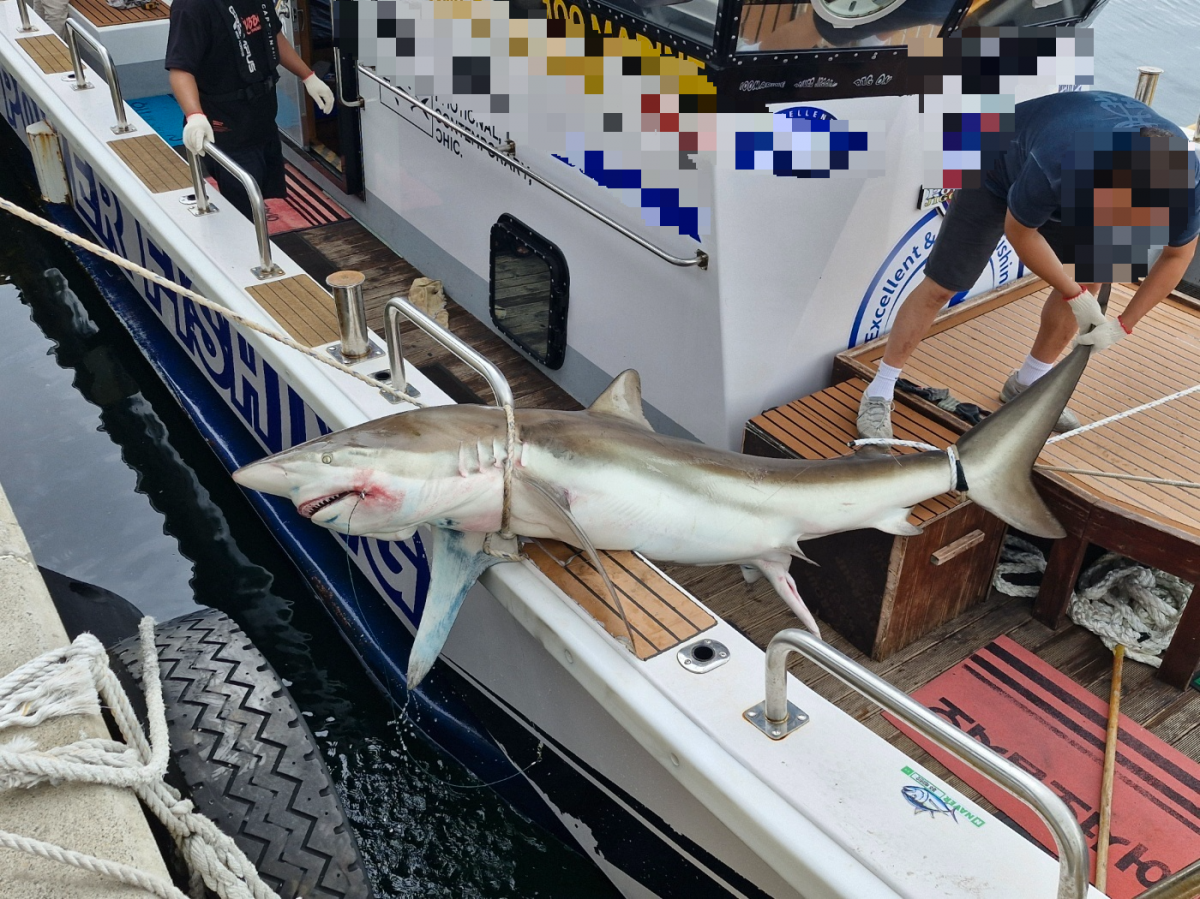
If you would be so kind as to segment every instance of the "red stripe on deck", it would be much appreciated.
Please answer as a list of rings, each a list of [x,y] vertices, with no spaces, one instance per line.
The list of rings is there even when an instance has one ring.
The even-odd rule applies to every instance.
[[[1104,702],[1007,637],[1000,637],[913,694],[914,699],[1049,785],[1073,810],[1091,844],[1093,865],[1108,706]],[[1123,715],[1115,768],[1108,892],[1115,899],[1131,899],[1168,874],[1194,862],[1200,854],[1200,766]],[[1053,852],[1055,844],[1048,830],[1027,806],[888,716],[901,729]]]

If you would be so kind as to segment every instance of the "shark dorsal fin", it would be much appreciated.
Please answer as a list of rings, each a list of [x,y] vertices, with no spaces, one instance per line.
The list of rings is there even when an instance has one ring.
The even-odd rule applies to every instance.
[[[649,431],[654,430],[643,414],[640,377],[636,370],[628,369],[618,375],[600,396],[591,405],[587,411],[614,416]]]

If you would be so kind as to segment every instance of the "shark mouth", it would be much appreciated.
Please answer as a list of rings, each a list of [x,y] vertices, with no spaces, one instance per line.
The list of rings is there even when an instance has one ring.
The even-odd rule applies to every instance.
[[[345,491],[305,502],[298,507],[298,511],[301,516],[308,519],[312,519],[315,514],[322,509],[348,496],[356,495],[357,491]]]

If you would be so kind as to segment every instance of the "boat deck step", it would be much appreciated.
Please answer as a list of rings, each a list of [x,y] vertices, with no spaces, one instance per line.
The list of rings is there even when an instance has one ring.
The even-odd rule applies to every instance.
[[[339,329],[333,297],[308,275],[304,274],[250,286],[245,289],[258,303],[272,315],[295,340],[310,347],[326,345],[339,339]]]
[[[54,33],[25,38],[18,38],[17,43],[46,74],[51,74],[71,72],[73,68],[69,50],[66,44]]]
[[[616,609],[607,587],[585,552],[558,541],[538,540],[525,544],[523,551],[551,582],[577,603],[615,638],[631,639],[633,652],[640,660],[646,660],[683,644],[716,624],[716,619],[686,593],[636,553],[623,551],[601,551],[599,556],[620,600],[621,610]]]
[[[169,5],[157,0],[145,6],[123,9],[110,6],[103,0],[71,0],[71,6],[96,26],[103,27],[168,19],[171,11]]]
[[[108,144],[152,193],[161,193],[190,188],[192,184],[191,175],[187,164],[166,142],[156,135],[141,135],[136,137],[113,141]]]

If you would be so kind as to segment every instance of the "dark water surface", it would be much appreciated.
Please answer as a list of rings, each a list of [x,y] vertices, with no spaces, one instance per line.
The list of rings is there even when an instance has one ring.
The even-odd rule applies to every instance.
[[[204,605],[220,608],[236,619],[286,680],[316,735],[352,818],[379,897],[613,897],[613,889],[595,867],[517,815],[508,805],[405,723],[362,670],[316,599],[68,253],[59,241],[0,211],[0,478],[40,565],[121,594],[162,621]],[[0,168],[0,195],[29,206],[29,192],[14,174],[25,164],[9,152]]]

